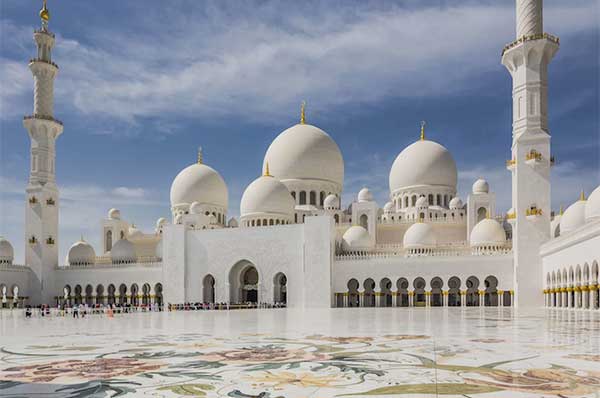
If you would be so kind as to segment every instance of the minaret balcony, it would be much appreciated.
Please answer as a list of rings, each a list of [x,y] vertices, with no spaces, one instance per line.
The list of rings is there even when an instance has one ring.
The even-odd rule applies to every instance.
[[[63,122],[50,116],[38,114],[33,114],[35,115],[28,115],[23,117],[24,122],[25,121],[33,119],[38,119],[51,121],[63,126]]]
[[[535,221],[539,219],[542,215],[542,210],[538,208],[535,206],[531,206],[530,208],[526,210],[526,218],[530,221]]]
[[[39,58],[33,58],[29,60],[29,64],[36,63],[38,62],[53,66],[54,68],[59,69],[59,66],[55,63],[51,61],[46,60]]]
[[[542,39],[546,39],[558,45],[561,43],[558,37],[547,33],[541,33],[543,34],[527,35],[523,36],[508,44],[504,47],[502,51],[503,56],[507,51],[516,46],[524,42],[529,41]]]
[[[53,206],[55,205],[55,201],[51,198],[49,198],[46,200],[46,204],[49,206]]]
[[[515,159],[511,159],[506,161],[506,166],[507,170],[512,171],[514,171],[516,165],[516,161]]]
[[[34,205],[38,203],[37,197],[33,196],[29,198],[29,203],[30,205]]]
[[[55,241],[51,236],[46,239],[46,244],[49,245],[54,245],[55,243]]]
[[[36,237],[32,235],[28,240],[28,243],[33,246],[33,245],[37,244],[37,239]]]
[[[527,164],[532,167],[536,167],[542,164],[543,158],[542,154],[538,152],[535,150],[531,150],[530,152],[526,154],[526,161],[525,159],[526,164]]]

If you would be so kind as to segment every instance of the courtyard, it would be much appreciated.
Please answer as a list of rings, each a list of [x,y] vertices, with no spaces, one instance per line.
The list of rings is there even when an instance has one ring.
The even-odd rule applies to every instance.
[[[324,398],[346,396],[429,397],[600,397],[600,314],[596,311],[568,311],[556,309],[470,308],[346,308],[315,310],[273,309],[222,311],[194,311],[124,314],[109,318],[99,314],[77,319],[60,317],[26,319],[21,311],[0,310],[0,397],[88,397],[131,396],[166,397],[195,396],[199,397]]]

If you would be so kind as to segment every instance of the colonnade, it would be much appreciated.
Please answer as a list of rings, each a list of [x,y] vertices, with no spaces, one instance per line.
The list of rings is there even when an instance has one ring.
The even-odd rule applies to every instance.
[[[546,307],[551,308],[562,308],[581,309],[600,310],[600,287],[596,284],[591,284],[589,285],[544,289],[545,303]]]

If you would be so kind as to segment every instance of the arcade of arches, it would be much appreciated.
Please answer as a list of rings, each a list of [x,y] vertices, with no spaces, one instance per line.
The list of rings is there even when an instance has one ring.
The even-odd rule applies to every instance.
[[[482,284],[477,277],[471,276],[463,283],[460,278],[454,276],[445,281],[440,277],[431,278],[427,287],[427,282],[423,277],[418,277],[411,281],[406,278],[399,278],[394,282],[389,278],[383,278],[378,284],[371,277],[364,280],[362,284],[355,278],[350,279],[347,284],[348,291],[335,293],[335,302],[337,307],[429,307],[492,306],[511,306],[513,302],[513,291],[498,289],[499,282],[495,276],[487,276]]]
[[[586,262],[582,267],[581,265],[566,267],[546,274],[546,288],[544,291],[546,307],[557,308],[600,309],[599,270],[598,261],[593,261],[591,266]]]
[[[102,305],[131,305],[135,306],[156,304],[162,307],[163,303],[163,288],[161,283],[156,283],[153,287],[148,283],[139,284],[134,283],[129,286],[126,283],[116,284],[111,283],[106,286],[99,284],[95,287],[88,283],[83,289],[82,285],[78,284],[73,287],[69,285],[65,285],[63,289],[63,296],[55,296],[57,305],[75,305],[86,304],[92,306],[97,304]]]

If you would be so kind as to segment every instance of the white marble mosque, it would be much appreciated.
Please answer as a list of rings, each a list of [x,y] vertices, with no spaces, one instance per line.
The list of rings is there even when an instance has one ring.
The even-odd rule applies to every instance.
[[[42,26],[32,34],[38,51],[28,64],[34,78],[34,111],[22,121],[31,141],[31,169],[26,188],[25,240],[25,264],[13,264],[13,247],[6,239],[0,239],[0,291],[3,307],[46,304],[131,304],[201,302],[247,303],[282,303],[295,308],[364,307],[554,307],[599,310],[598,280],[600,253],[600,187],[556,215],[551,210],[549,177],[553,163],[547,110],[548,65],[559,48],[559,39],[543,31],[542,0],[516,0],[516,39],[503,48],[501,60],[513,79],[513,140],[506,166],[512,177],[512,208],[505,213],[496,208],[494,189],[482,178],[474,182],[468,198],[457,197],[457,166],[451,153],[440,143],[428,139],[424,123],[415,134],[415,142],[399,151],[389,173],[389,201],[380,207],[367,187],[359,191],[353,203],[341,204],[344,179],[344,158],[336,142],[324,131],[308,122],[303,105],[299,123],[283,131],[270,143],[262,165],[256,165],[257,179],[247,187],[240,202],[240,220],[228,217],[228,187],[221,175],[209,165],[210,153],[198,152],[198,160],[180,172],[175,171],[170,193],[170,214],[157,220],[155,231],[141,231],[117,209],[111,209],[101,224],[103,246],[95,248],[83,239],[74,243],[64,261],[58,258],[60,190],[56,182],[55,144],[64,126],[53,114],[53,88],[58,68],[51,56],[56,37],[48,27],[50,15],[46,5],[41,12]]]

